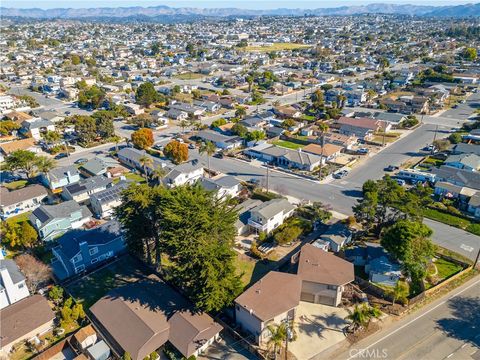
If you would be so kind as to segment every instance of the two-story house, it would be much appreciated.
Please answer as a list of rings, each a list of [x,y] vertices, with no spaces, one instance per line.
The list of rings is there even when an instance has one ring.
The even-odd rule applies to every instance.
[[[25,277],[20,270],[14,260],[10,259],[4,259],[0,251],[0,310],[23,299],[30,295],[29,291],[27,287]]]
[[[240,193],[241,187],[240,181],[235,178],[235,177],[227,175],[223,175],[218,177],[212,178],[208,178],[202,177],[199,181],[202,187],[209,191],[213,191],[217,193],[217,198],[236,197]]]
[[[92,230],[74,230],[70,231],[58,239],[58,245],[51,250],[55,258],[52,264],[55,276],[61,280],[82,272],[98,265],[108,259],[121,253],[125,250],[125,245],[120,224],[116,221],[112,220]]]
[[[165,176],[163,180],[164,184],[168,187],[173,187],[188,184],[193,184],[203,176],[204,172],[203,166],[197,160],[193,160],[176,166]]]
[[[96,193],[90,196],[90,205],[95,216],[101,218],[105,218],[110,216],[114,213],[114,209],[121,204],[122,196],[122,191],[128,187],[128,182],[122,181],[115,185],[108,188],[102,191]]]
[[[289,217],[293,214],[295,207],[285,199],[273,199],[264,203],[250,210],[250,216],[248,223],[254,232],[260,232],[269,233],[282,224]]]
[[[79,228],[92,219],[91,218],[92,214],[86,206],[82,206],[73,200],[72,200],[54,205],[42,205],[33,211],[29,219],[39,233],[41,239],[48,241],[52,240],[70,230]]]
[[[16,190],[9,191],[6,187],[0,187],[0,215],[2,219],[6,219],[12,216],[18,215],[35,209],[41,205],[43,200],[47,197],[48,194],[46,189],[41,185],[35,184]]]
[[[54,192],[61,192],[62,188],[65,186],[76,183],[80,181],[80,174],[75,166],[66,166],[53,169],[46,174],[42,173],[41,175],[41,179],[44,184]]]
[[[62,194],[62,198],[66,200],[74,200],[79,203],[89,202],[90,196],[96,193],[104,190],[111,186],[112,179],[102,175],[91,177],[81,180],[77,183],[69,185],[64,187]]]

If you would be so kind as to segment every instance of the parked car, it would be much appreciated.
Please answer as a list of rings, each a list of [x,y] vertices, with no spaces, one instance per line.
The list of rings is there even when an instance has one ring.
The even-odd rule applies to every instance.
[[[383,170],[390,172],[397,170],[399,170],[399,167],[394,165],[390,165]]]
[[[255,178],[251,178],[248,182],[255,185],[259,185],[260,184],[260,180]]]
[[[222,154],[224,153],[218,152],[214,154],[213,157],[221,159],[223,159],[224,155]]]
[[[83,158],[81,158],[77,160],[76,159],[75,164],[80,165],[84,164],[89,161],[87,160],[89,159]]]
[[[155,144],[153,147],[153,149],[161,151],[163,151],[164,147],[163,145],[159,144]]]
[[[355,151],[359,154],[364,155],[369,153],[369,149],[367,148],[360,148]]]
[[[396,179],[396,181],[400,186],[404,186],[406,185],[406,181],[402,179]]]
[[[190,143],[188,146],[189,149],[195,149],[196,147],[194,143]]]
[[[69,156],[65,153],[61,153],[57,154],[54,158],[55,160],[59,160],[63,158],[67,157]]]
[[[426,146],[421,150],[430,152],[435,150],[435,146],[432,144]]]
[[[348,170],[343,170],[339,171],[333,174],[333,176],[335,179],[339,179],[343,178],[347,176],[349,172]]]

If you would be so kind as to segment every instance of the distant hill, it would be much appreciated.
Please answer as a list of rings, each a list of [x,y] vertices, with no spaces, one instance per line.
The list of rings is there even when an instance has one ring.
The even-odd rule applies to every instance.
[[[407,4],[389,4],[378,3],[360,6],[345,6],[333,8],[299,9],[291,9],[283,8],[263,10],[253,10],[234,8],[174,8],[166,6],[142,7],[90,8],[58,8],[45,10],[37,8],[24,9],[10,8],[0,8],[1,17],[19,17],[43,19],[59,18],[66,19],[93,18],[97,19],[108,18],[132,18],[159,21],[165,20],[174,21],[176,16],[180,20],[199,18],[217,17],[248,16],[302,16],[306,14],[319,16],[328,15],[383,14],[392,14],[426,16],[453,17],[480,16],[480,3],[454,6],[426,6]]]

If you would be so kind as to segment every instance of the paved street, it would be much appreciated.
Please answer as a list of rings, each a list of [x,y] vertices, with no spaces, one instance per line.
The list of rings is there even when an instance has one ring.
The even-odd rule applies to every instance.
[[[406,360],[416,360],[420,359],[431,360],[449,359],[454,360],[470,360],[474,354],[478,360],[480,348],[480,277],[478,276],[444,297],[423,308],[420,312],[416,312],[395,323],[383,330],[352,346],[349,350],[337,355],[333,355],[330,359],[341,360],[365,359]],[[316,359],[325,359],[325,354],[320,354]]]

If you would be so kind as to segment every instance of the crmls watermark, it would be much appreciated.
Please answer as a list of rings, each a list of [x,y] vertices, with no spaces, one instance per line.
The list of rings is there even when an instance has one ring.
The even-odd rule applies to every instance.
[[[386,349],[350,349],[349,354],[349,356],[354,358],[361,359],[385,359],[388,357],[388,353]]]

